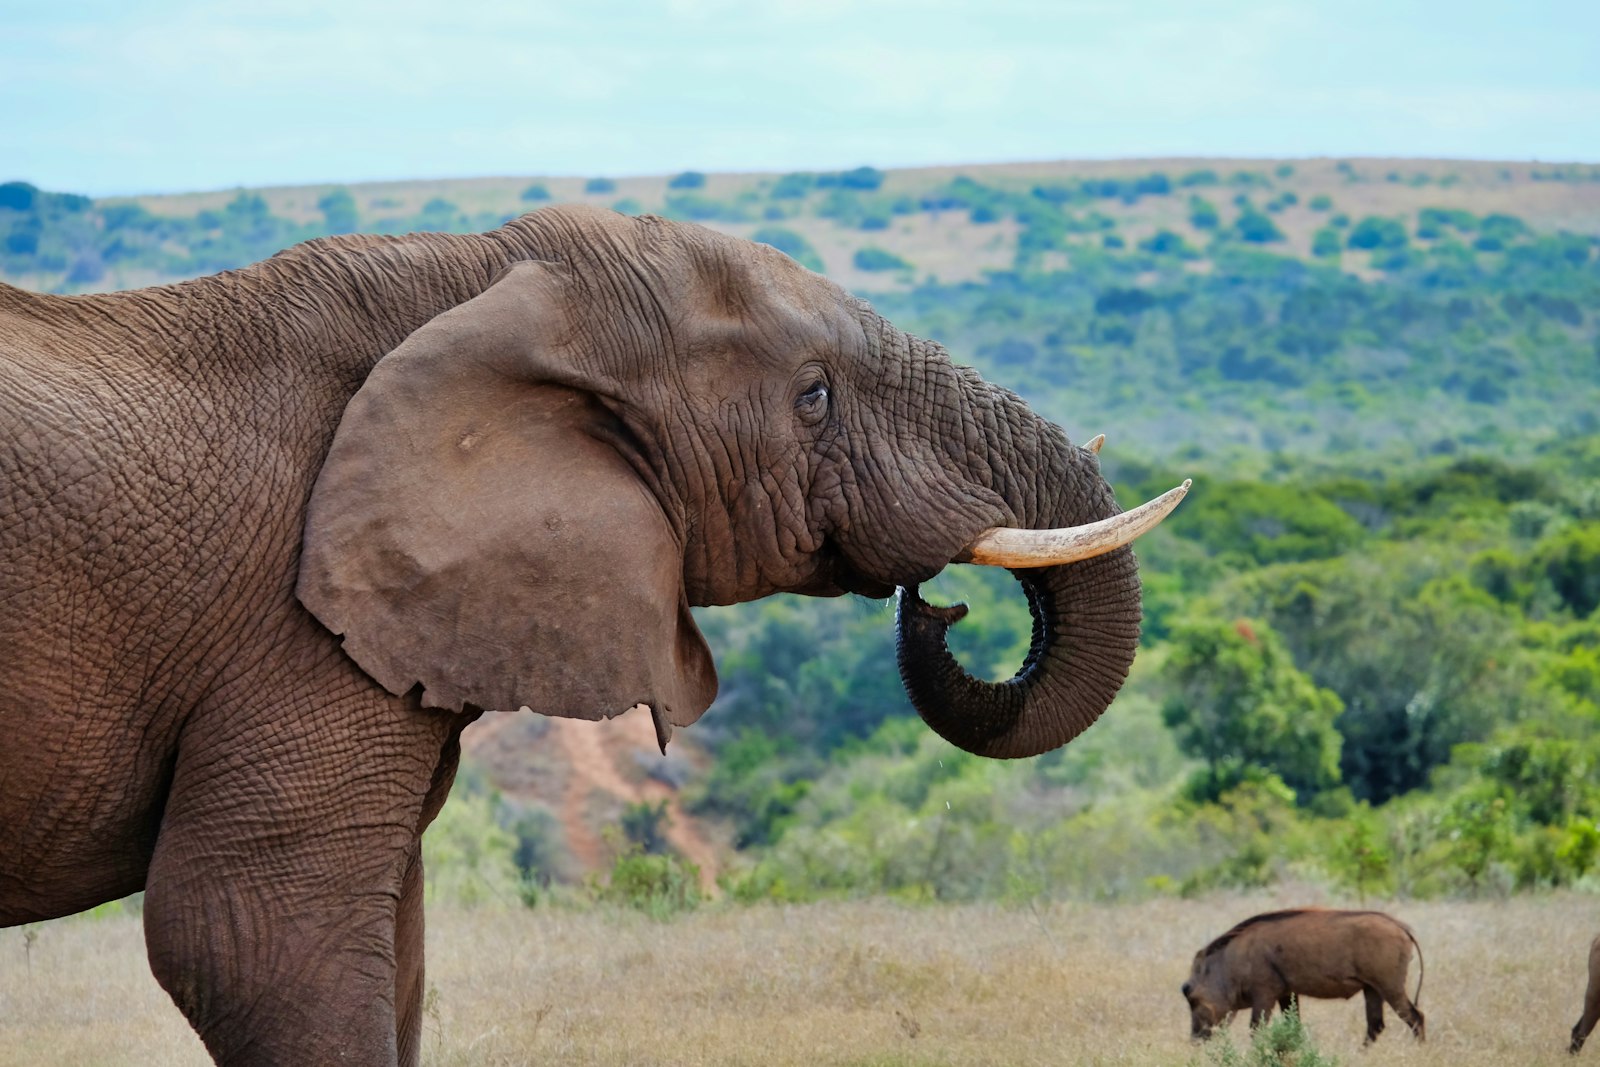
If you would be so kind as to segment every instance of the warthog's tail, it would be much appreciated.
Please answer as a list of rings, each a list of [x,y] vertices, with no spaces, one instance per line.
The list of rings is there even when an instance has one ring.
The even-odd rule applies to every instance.
[[[1412,998],[1413,1005],[1419,1005],[1425,970],[1425,964],[1421,947],[1412,930],[1407,924],[1397,923],[1408,936],[1416,950],[1419,964],[1419,976],[1416,991]]]

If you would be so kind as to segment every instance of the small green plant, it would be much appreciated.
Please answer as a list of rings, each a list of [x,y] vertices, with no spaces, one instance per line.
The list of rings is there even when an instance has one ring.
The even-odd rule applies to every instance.
[[[1269,1022],[1250,1033],[1250,1042],[1247,1049],[1241,1050],[1233,1043],[1229,1028],[1220,1029],[1204,1047],[1200,1058],[1189,1060],[1191,1067],[1338,1067],[1338,1059],[1317,1049],[1296,1008],[1274,1015]]]
[[[648,855],[636,845],[629,845],[617,857],[606,881],[591,880],[591,891],[595,900],[638,910],[661,922],[674,915],[694,910],[703,901],[699,886],[699,870],[696,865],[671,854]]]

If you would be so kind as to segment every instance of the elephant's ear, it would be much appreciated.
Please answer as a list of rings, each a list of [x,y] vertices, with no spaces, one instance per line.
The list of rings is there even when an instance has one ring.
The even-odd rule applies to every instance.
[[[616,715],[641,702],[652,707],[663,744],[671,726],[694,722],[716,695],[716,677],[709,651],[688,610],[682,578],[682,549],[656,498],[614,443],[624,437],[615,417],[600,399],[618,388],[570,338],[567,281],[559,266],[532,262],[511,268],[484,294],[430,321],[379,362],[345,410],[309,503],[297,591],[300,601],[329,629],[344,636],[344,649],[377,683],[398,696],[420,685],[426,707],[512,710],[524,705],[548,714],[594,719]]]

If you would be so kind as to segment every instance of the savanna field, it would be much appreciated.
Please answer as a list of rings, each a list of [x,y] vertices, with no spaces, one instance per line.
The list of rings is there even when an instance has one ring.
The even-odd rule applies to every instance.
[[[903,905],[881,901],[793,906],[709,907],[665,921],[608,909],[435,908],[430,914],[424,1062],[436,1064],[868,1065],[1208,1065],[1228,1062],[1220,1039],[1200,1049],[1189,1044],[1187,1010],[1178,991],[1194,951],[1246,914],[1322,900],[1313,890],[1274,892],[1116,905],[1058,903],[1033,907]],[[1391,1014],[1383,1037],[1364,1053],[1362,1000],[1304,1002],[1303,1019],[1317,1050],[1344,1063],[1446,1067],[1565,1064],[1568,1031],[1580,1012],[1586,945],[1597,915],[1593,896],[1555,894],[1496,901],[1375,902],[1414,926],[1427,962],[1421,1003],[1429,1039],[1419,1046]],[[0,1064],[180,1065],[209,1063],[198,1041],[147,971],[138,919],[124,915],[48,924],[27,947],[23,930],[0,931]]]
[[[80,292],[154,284],[243,265],[327,232],[485,229],[549,202],[574,201],[695,221],[775,246],[1022,395],[1079,441],[1107,432],[1101,462],[1125,506],[1194,477],[1190,498],[1138,547],[1144,591],[1143,644],[1128,683],[1100,722],[1064,749],[1025,761],[972,758],[932,735],[906,704],[894,666],[892,605],[785,597],[695,613],[717,659],[719,701],[660,755],[647,716],[602,724],[491,714],[467,731],[462,776],[426,842],[429,895],[427,1064],[1245,1065],[1243,1042],[1191,1047],[1181,985],[1196,949],[1254,912],[1310,904],[1381,908],[1413,926],[1424,952],[1427,1043],[1416,1045],[1396,1018],[1365,1052],[1362,1001],[1303,1003],[1314,1056],[1271,1063],[1526,1065],[1565,1063],[1600,904],[1600,167],[1479,161],[1185,159],[793,174],[511,178],[252,190],[105,200],[0,183],[0,279],[39,291]],[[0,932],[0,1065],[208,1063],[198,1040],[148,972],[136,906]],[[974,674],[1008,678],[1030,644],[1031,619],[1008,579],[954,566],[927,588],[931,598],[972,604],[951,645]]]

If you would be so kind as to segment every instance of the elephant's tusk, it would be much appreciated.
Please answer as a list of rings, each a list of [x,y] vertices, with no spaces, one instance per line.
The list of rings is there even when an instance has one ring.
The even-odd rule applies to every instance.
[[[1193,482],[1187,478],[1183,484],[1134,509],[1082,526],[1039,531],[997,527],[982,533],[955,557],[955,562],[1012,568],[1028,568],[1058,565],[1099,556],[1129,543],[1161,522],[1181,501]]]
[[[1090,452],[1098,455],[1106,439],[1106,435],[1102,433],[1097,435],[1085,444],[1083,447]]]

